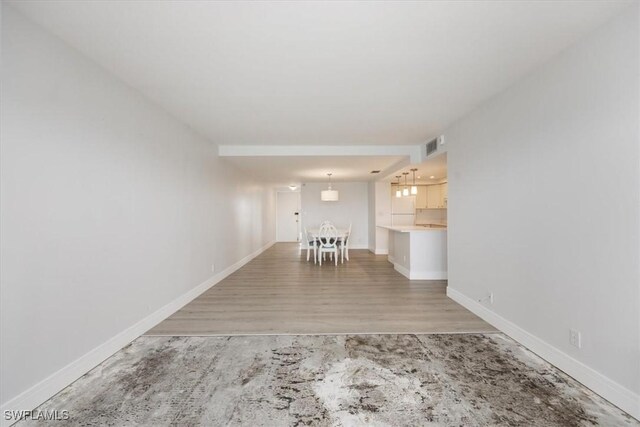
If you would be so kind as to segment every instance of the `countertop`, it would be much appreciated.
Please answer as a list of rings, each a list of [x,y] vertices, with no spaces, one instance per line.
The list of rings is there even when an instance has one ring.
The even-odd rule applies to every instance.
[[[447,226],[447,222],[443,222],[431,221],[430,222],[423,224],[414,224],[417,226],[422,226],[426,225],[427,226],[442,227],[446,228]]]
[[[447,232],[447,227],[438,226],[434,227],[417,225],[412,226],[377,226],[379,227],[398,232],[402,232],[406,233],[413,232]]]

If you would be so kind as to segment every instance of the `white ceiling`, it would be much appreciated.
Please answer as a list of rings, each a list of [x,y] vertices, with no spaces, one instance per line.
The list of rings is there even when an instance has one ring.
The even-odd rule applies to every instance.
[[[20,1],[9,3],[99,63],[217,144],[353,144],[411,144],[425,141],[541,63],[623,10],[630,1],[348,2],[93,1]]]
[[[371,174],[372,169],[384,171],[392,167],[405,158],[401,156],[275,156],[261,157],[224,157],[224,160],[233,164],[250,175],[278,186],[286,186],[292,184],[298,185],[305,182],[328,182],[327,173],[332,173],[332,181],[336,182],[347,181],[368,181],[376,178],[380,175]]]

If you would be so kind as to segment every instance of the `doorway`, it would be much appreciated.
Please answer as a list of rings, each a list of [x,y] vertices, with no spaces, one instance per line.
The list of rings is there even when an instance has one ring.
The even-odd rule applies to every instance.
[[[276,215],[276,242],[298,242],[300,237],[300,192],[277,192]]]

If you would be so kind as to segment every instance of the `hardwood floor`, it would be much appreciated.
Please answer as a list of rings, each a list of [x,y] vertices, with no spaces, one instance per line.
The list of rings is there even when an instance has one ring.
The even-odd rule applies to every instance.
[[[147,335],[328,334],[496,332],[494,328],[446,296],[446,281],[410,281],[393,269],[386,256],[374,255],[366,250],[350,250],[351,260],[337,266],[328,262],[320,266],[306,260],[306,251],[299,255],[297,244],[278,243],[248,264],[216,285],[148,332]]]

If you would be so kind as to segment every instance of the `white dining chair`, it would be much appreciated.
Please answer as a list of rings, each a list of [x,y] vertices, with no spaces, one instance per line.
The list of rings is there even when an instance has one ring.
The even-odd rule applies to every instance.
[[[334,224],[329,220],[325,220],[320,223],[320,227],[319,227],[320,229],[323,225],[327,224],[332,225]],[[333,256],[331,252],[330,254],[330,258],[331,260]],[[324,258],[324,253],[323,256]]]
[[[307,245],[307,262],[308,260],[309,262],[311,249],[313,249],[314,259],[314,265],[317,261],[317,242],[316,238],[309,233],[306,228],[305,226],[304,228],[304,238]]]
[[[335,260],[335,264],[337,267],[338,257],[338,233],[336,228],[331,224],[323,224],[320,228],[318,234],[318,256],[319,264],[322,265],[322,258],[325,253],[330,253]]]
[[[325,220],[320,223],[320,227],[321,227],[326,224],[333,225],[335,228],[335,226],[332,221],[328,220]],[[333,260],[333,253],[331,252],[328,254],[330,255],[330,259]],[[338,248],[339,250],[340,242],[340,238],[338,238],[338,243],[337,241]],[[326,259],[325,255],[327,253],[323,254],[323,259]]]
[[[349,260],[349,246],[350,236],[352,228],[352,223],[350,223],[348,230],[345,235],[344,238],[340,239],[340,249],[341,253],[342,263],[344,263],[345,253],[346,251],[346,258],[348,262]]]

